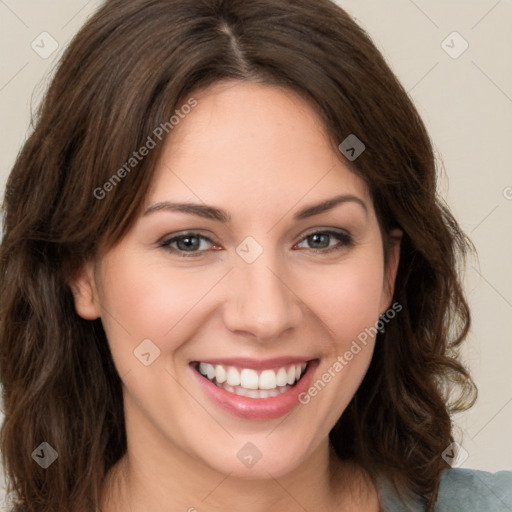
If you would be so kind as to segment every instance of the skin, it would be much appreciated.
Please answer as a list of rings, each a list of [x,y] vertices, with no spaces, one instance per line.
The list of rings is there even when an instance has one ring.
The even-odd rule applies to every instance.
[[[170,132],[144,208],[163,201],[203,203],[225,209],[233,218],[229,224],[180,212],[161,210],[139,217],[122,241],[82,268],[73,285],[77,313],[88,320],[101,317],[123,386],[128,446],[128,454],[113,469],[106,480],[101,506],[103,511],[210,511],[243,510],[247,512],[311,510],[379,510],[377,492],[359,468],[339,461],[329,449],[328,434],[355,393],[369,365],[375,341],[373,337],[310,403],[296,407],[286,418],[252,421],[238,418],[218,408],[203,392],[188,362],[208,358],[236,357],[265,358],[296,355],[319,359],[313,383],[350,347],[352,341],[390,307],[398,262],[400,231],[392,232],[393,247],[385,269],[382,237],[367,185],[344,164],[330,141],[314,108],[291,91],[254,83],[226,82],[193,94],[199,104]],[[190,230],[206,237],[193,257],[176,254],[158,243]],[[294,212],[340,194],[351,194],[363,200],[367,210],[355,202],[345,202],[328,211],[299,221],[293,219]],[[141,364],[132,351],[148,337],[160,349],[160,355],[149,367]],[[236,253],[236,248],[249,235],[263,248],[263,253],[250,265]],[[263,456],[252,468],[245,467],[235,455],[250,440]],[[350,233],[354,243],[347,245],[332,236],[318,242],[305,236],[327,230]]]

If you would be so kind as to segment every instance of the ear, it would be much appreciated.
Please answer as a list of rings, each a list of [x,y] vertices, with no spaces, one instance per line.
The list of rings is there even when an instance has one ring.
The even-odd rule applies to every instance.
[[[73,294],[74,298],[75,308],[78,315],[87,320],[95,320],[101,316],[100,305],[95,279],[94,265],[91,261],[83,264],[73,277],[68,283]]]
[[[390,232],[389,237],[391,247],[386,248],[389,252],[385,270],[383,288],[381,306],[381,313],[384,313],[391,305],[391,301],[393,296],[400,255],[401,240],[403,235],[403,231],[397,228]]]

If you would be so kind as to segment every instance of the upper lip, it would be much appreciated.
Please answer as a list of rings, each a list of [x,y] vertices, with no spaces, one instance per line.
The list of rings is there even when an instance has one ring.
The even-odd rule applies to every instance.
[[[199,359],[191,361],[191,364],[202,362],[214,365],[230,366],[257,370],[282,367],[290,365],[306,363],[315,359],[311,357],[291,356],[282,356],[273,358],[265,359],[241,358],[209,358]]]

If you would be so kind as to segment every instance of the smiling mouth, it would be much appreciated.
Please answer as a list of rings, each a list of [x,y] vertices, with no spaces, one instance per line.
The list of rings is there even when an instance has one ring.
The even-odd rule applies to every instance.
[[[260,371],[250,368],[240,368],[233,366],[227,366],[220,364],[213,364],[201,362],[197,362],[193,364],[195,369],[201,376],[220,388],[237,395],[255,399],[262,399],[275,397],[289,390],[299,382],[306,372],[309,364],[308,362],[287,365],[271,369],[265,369]]]

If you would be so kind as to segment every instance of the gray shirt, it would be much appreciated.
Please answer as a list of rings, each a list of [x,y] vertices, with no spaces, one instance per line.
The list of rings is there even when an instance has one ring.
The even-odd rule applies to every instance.
[[[500,471],[493,473],[463,468],[446,469],[442,474],[435,508],[435,512],[512,512],[512,471]],[[376,483],[383,512],[425,512],[425,503],[420,498],[400,499],[386,480],[382,478]]]

